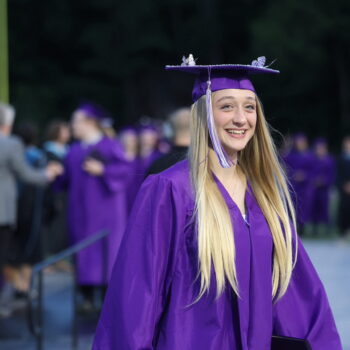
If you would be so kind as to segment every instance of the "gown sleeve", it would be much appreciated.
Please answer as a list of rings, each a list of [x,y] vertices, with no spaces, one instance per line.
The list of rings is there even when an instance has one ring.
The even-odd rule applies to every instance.
[[[308,340],[313,350],[341,350],[342,346],[324,287],[304,248],[300,239],[298,239],[298,253],[297,262],[293,272],[291,281],[286,293],[274,306],[273,314],[274,330],[275,335],[287,336],[306,339]]]
[[[180,234],[183,230],[185,218],[183,214],[183,204],[184,200],[176,191],[171,181],[158,175],[153,175],[146,179],[139,192],[129,220],[113,271],[94,341],[93,350],[148,350],[155,349],[158,332],[158,325],[163,311],[166,307],[179,244]]]
[[[102,176],[102,180],[105,184],[107,188],[110,192],[116,192],[125,189],[125,184],[127,180],[130,175],[131,166],[127,160],[123,157],[122,152],[116,148],[112,150],[110,155],[109,160],[105,165],[104,172]]]

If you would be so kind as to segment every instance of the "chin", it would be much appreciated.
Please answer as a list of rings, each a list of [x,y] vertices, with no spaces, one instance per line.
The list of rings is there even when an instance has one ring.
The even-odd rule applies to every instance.
[[[227,143],[223,144],[223,146],[225,150],[228,154],[239,152],[241,151],[247,146],[248,142],[244,141],[245,142],[235,142],[234,144],[232,143]]]

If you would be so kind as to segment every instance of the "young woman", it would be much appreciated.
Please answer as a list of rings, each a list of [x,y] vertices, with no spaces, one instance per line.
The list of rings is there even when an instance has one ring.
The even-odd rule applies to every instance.
[[[262,107],[250,79],[252,73],[279,73],[263,66],[261,59],[249,65],[197,66],[194,61],[188,60],[182,66],[168,66],[168,69],[192,72],[198,74],[193,91],[191,142],[188,159],[157,175],[148,177],[138,194],[117,259],[92,349],[145,350],[270,350],[272,334],[308,339],[314,350],[341,349],[340,341],[324,289],[295,231],[295,216],[283,170],[280,166]]]

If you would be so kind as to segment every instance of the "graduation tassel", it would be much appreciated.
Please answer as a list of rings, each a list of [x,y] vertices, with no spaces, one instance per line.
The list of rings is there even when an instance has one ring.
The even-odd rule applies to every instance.
[[[209,77],[207,82],[206,99],[206,103],[207,121],[209,134],[213,148],[215,152],[219,159],[220,164],[223,168],[227,168],[232,167],[233,163],[223,148],[219,139],[215,128],[214,121],[212,105],[212,96],[211,87],[210,72],[208,72]]]

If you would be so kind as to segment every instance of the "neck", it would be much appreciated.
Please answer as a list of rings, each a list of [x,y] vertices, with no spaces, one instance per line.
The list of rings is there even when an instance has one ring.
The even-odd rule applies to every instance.
[[[174,145],[177,146],[188,147],[190,143],[190,137],[189,137],[186,135],[177,135],[174,140]]]
[[[217,177],[218,177],[220,181],[224,183],[232,181],[233,178],[237,178],[238,176],[238,168],[237,163],[238,155],[236,151],[236,153],[232,155],[232,157],[234,164],[229,168],[223,168],[220,163],[218,158],[214,150],[210,148],[209,151],[209,158],[211,169]]]
[[[132,148],[130,148],[125,150],[125,155],[128,160],[134,160],[136,158],[137,154],[137,150]]]
[[[0,127],[0,134],[4,135],[5,136],[6,136],[10,135],[11,131],[11,127],[7,126],[8,125],[4,125]]]
[[[154,148],[152,147],[144,147],[141,149],[141,153],[142,157],[146,157],[150,155],[154,150]]]
[[[53,141],[55,142],[60,146],[65,146],[66,144],[66,142],[58,140],[55,140],[57,141]]]

